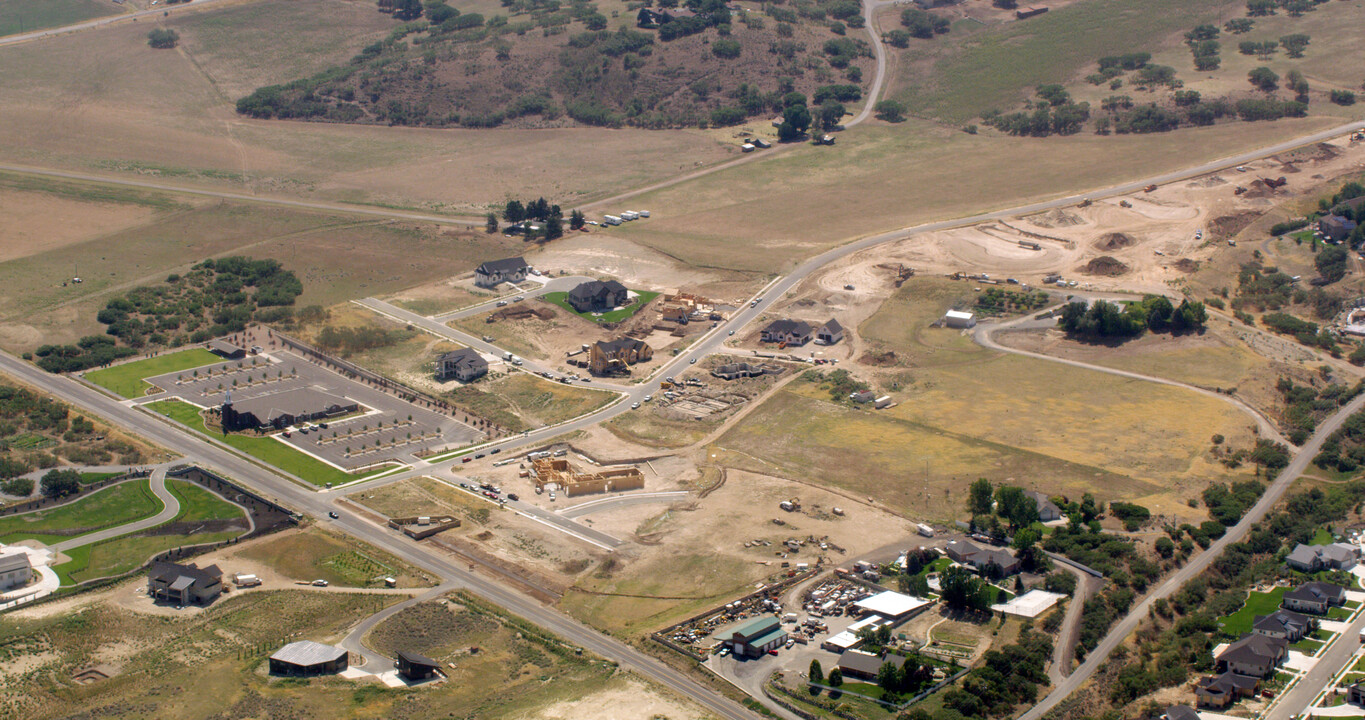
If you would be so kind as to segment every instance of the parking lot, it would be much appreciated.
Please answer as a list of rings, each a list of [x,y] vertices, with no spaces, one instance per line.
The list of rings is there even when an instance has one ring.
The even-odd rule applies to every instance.
[[[146,379],[167,392],[153,399],[176,397],[202,407],[220,407],[230,395],[234,403],[303,388],[309,388],[354,401],[361,407],[358,413],[323,422],[328,427],[276,436],[303,451],[348,471],[393,459],[408,461],[423,450],[468,444],[482,438],[483,433],[448,416],[410,403],[402,399],[333,372],[288,351],[276,351]]]

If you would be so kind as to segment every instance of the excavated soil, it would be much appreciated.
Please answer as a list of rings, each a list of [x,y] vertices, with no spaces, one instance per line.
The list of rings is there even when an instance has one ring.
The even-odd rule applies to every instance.
[[[1112,256],[1100,256],[1080,267],[1077,271],[1090,275],[1108,276],[1110,277],[1122,275],[1129,271],[1130,267]]]
[[[1174,262],[1174,267],[1182,272],[1189,273],[1196,273],[1200,267],[1201,263],[1197,261],[1187,258],[1182,258],[1175,263]]]
[[[891,367],[896,365],[897,359],[896,353],[892,351],[886,351],[878,353],[869,352],[860,357],[858,361],[865,365],[880,367]]]
[[[1095,244],[1095,248],[1101,250],[1115,250],[1134,245],[1137,241],[1132,236],[1119,232],[1113,232],[1101,236]]]
[[[1086,220],[1080,216],[1057,209],[1053,209],[1044,213],[1027,218],[1028,222],[1037,226],[1048,228],[1066,227],[1085,224]]]

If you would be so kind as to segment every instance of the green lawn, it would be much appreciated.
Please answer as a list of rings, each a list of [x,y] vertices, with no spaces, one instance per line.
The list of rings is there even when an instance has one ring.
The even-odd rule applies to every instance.
[[[1328,529],[1319,527],[1316,531],[1310,543],[1314,545],[1326,545],[1334,543],[1335,540],[1332,534]]]
[[[1219,620],[1224,633],[1234,636],[1239,636],[1250,631],[1255,616],[1269,614],[1279,607],[1284,593],[1287,588],[1279,587],[1268,593],[1251,592],[1243,608]]]
[[[79,483],[82,485],[90,485],[110,478],[117,477],[124,474],[123,472],[81,472],[79,475]]]
[[[1321,641],[1309,639],[1304,639],[1290,645],[1290,647],[1305,653],[1311,656],[1323,647],[1325,643]]]
[[[125,398],[135,398],[145,396],[147,389],[153,387],[143,379],[181,370],[186,370],[223,361],[220,357],[202,348],[194,348],[186,350],[88,372],[84,376],[86,380],[101,386]]]
[[[1330,607],[1327,613],[1327,617],[1332,620],[1344,621],[1349,619],[1353,611],[1343,607]]]
[[[119,13],[119,8],[111,2],[95,0],[0,0],[0,36],[16,34],[72,24],[93,18]]]
[[[26,539],[35,539],[49,544],[71,539],[101,529],[124,524],[155,515],[164,506],[152,493],[147,480],[135,480],[102,489],[89,496],[58,507],[7,517],[0,519],[0,541],[7,544]],[[81,528],[86,531],[76,535],[59,535],[52,532]]]
[[[170,418],[194,430],[219,440],[236,449],[315,485],[322,486],[328,483],[339,484],[352,481],[366,476],[353,475],[314,458],[274,438],[233,433],[228,434],[210,433],[195,406],[179,401],[168,400],[147,403],[144,407]],[[387,468],[375,472],[385,472]]]
[[[541,298],[562,308],[568,312],[598,323],[609,322],[620,322],[631,317],[659,294],[658,292],[638,291],[638,296],[634,303],[620,309],[600,314],[590,313],[580,313],[567,303],[567,292],[555,292],[546,294]]]
[[[97,578],[119,575],[138,567],[153,555],[176,547],[222,541],[242,534],[243,530],[227,530],[212,533],[182,534],[145,534],[151,531],[133,535],[127,535],[73,550],[68,554],[71,560],[53,568],[65,586]],[[190,482],[172,479],[166,484],[181,504],[180,512],[170,523],[202,522],[208,520],[228,520],[245,516],[241,509],[203,488]]]

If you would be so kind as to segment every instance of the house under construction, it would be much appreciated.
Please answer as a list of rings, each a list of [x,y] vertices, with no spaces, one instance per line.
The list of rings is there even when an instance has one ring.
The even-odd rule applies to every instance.
[[[548,485],[554,484],[567,497],[587,494],[629,490],[643,488],[644,478],[642,472],[636,467],[619,468],[592,473],[580,472],[564,458],[540,458],[532,461],[532,478],[536,485],[537,491],[544,491]]]

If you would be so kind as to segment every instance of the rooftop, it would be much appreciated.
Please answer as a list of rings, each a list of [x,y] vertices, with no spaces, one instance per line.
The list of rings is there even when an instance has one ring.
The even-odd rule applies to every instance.
[[[345,649],[312,641],[299,641],[287,644],[270,656],[271,660],[279,661],[302,666],[309,666],[331,662],[348,654]]]
[[[303,387],[255,397],[233,403],[233,409],[240,413],[252,413],[263,421],[283,413],[298,415],[324,411],[334,406],[346,406],[356,404],[354,401],[309,387]]]
[[[899,617],[924,607],[930,603],[926,600],[892,591],[886,591],[859,601],[853,604],[862,610],[887,617]]]

